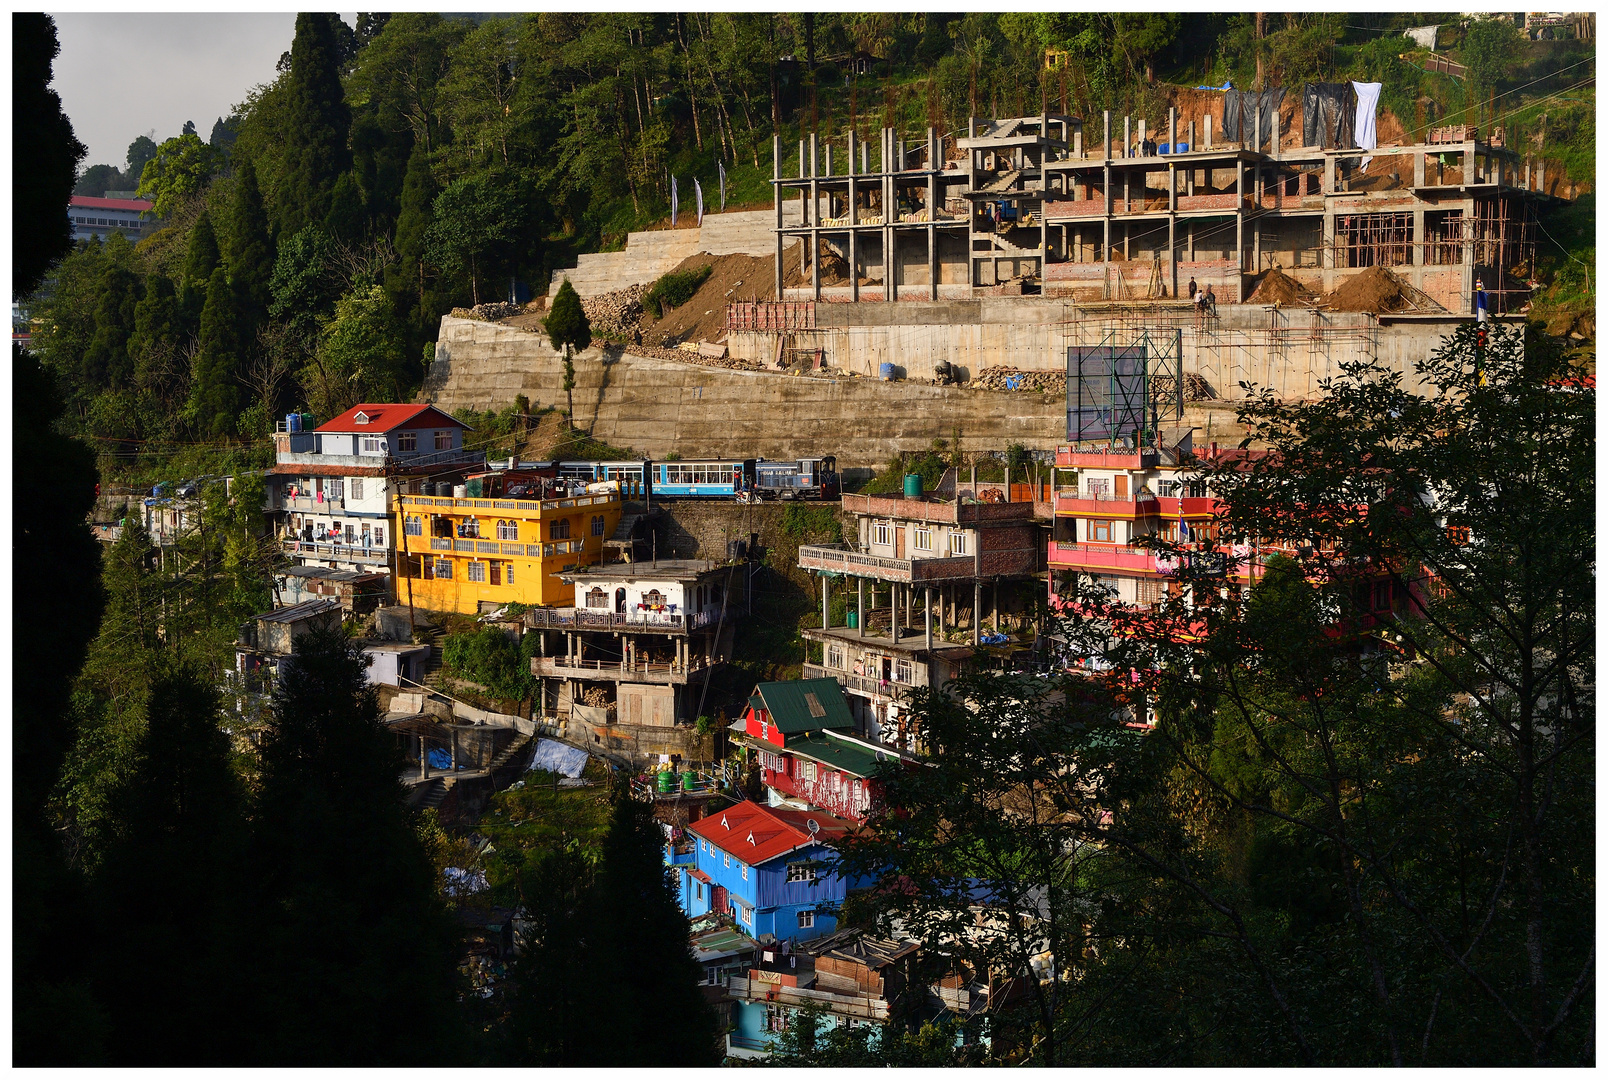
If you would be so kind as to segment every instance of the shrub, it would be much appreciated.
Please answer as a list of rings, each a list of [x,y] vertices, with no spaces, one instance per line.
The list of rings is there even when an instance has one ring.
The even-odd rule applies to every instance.
[[[532,691],[532,678],[527,657],[520,646],[501,630],[488,628],[448,636],[443,646],[443,668],[447,673],[484,685],[493,696],[516,701],[528,699]]]
[[[652,312],[654,319],[663,319],[665,310],[678,307],[690,300],[712,273],[712,265],[680,272],[673,271],[662,276],[656,281],[642,299],[643,307]]]

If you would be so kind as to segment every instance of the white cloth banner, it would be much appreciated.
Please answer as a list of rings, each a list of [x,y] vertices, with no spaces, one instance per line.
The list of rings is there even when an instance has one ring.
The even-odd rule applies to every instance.
[[[1357,98],[1355,129],[1356,144],[1359,148],[1371,150],[1377,148],[1376,111],[1383,83],[1372,83],[1352,82]],[[1366,171],[1373,157],[1369,156],[1363,158],[1361,163],[1362,169]]]
[[[539,739],[527,771],[538,769],[572,778],[581,776],[589,756],[586,750],[548,739]]]
[[[725,212],[725,180],[726,178],[723,163],[717,163],[719,171],[719,185],[720,207],[721,211]]]
[[[671,207],[671,223],[673,227],[676,223],[678,208],[678,190],[676,177],[671,176],[671,191],[670,195]]]
[[[702,218],[704,214],[704,207],[703,196],[701,188],[701,182],[695,178],[695,189],[697,216],[697,222],[701,227]]]
[[[1404,36],[1412,40],[1421,47],[1432,50],[1437,47],[1437,38],[1438,24],[1428,26],[1411,28],[1404,31]]]

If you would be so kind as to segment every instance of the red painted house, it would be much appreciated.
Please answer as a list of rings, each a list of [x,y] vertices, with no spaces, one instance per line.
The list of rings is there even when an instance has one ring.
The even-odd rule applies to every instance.
[[[772,805],[822,809],[853,822],[863,820],[881,793],[876,770],[884,760],[899,760],[893,752],[857,737],[841,685],[833,678],[762,683],[755,687],[734,738],[758,757],[762,781],[771,792]]]

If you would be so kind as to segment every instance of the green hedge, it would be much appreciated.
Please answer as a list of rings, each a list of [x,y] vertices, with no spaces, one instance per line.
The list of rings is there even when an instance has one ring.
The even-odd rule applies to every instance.
[[[712,265],[692,270],[668,273],[660,277],[643,297],[643,306],[652,313],[655,319],[663,319],[665,310],[676,308],[690,300],[712,273]]]

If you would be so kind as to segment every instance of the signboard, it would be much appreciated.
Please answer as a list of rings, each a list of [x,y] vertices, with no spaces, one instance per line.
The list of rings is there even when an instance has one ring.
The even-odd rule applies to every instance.
[[[1075,441],[1116,437],[1147,429],[1147,350],[1144,343],[1117,344],[1107,343],[1096,346],[1072,346],[1068,348],[1068,440]]]

